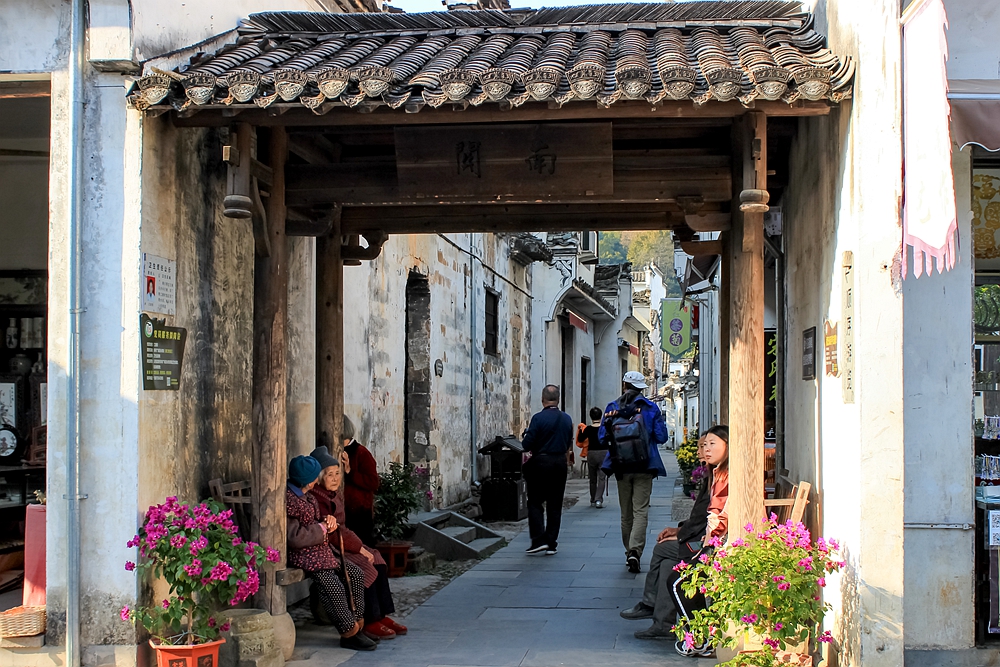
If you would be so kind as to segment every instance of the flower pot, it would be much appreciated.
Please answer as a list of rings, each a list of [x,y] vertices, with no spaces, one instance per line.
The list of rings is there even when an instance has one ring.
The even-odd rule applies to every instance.
[[[155,644],[151,639],[150,644],[156,653],[157,667],[218,667],[219,648],[226,640],[221,638],[220,639],[202,644],[182,645]]]
[[[716,656],[719,664],[732,660],[737,654],[754,653],[764,648],[761,636],[751,630],[744,632],[739,635],[736,647],[718,646],[716,650]],[[805,642],[787,645],[789,650],[775,651],[776,660],[780,663],[786,663],[803,667],[812,667],[812,658],[809,654],[809,638]],[[732,637],[735,633],[732,627],[724,631],[724,637]]]
[[[396,540],[385,542],[376,543],[376,548],[381,554],[386,562],[389,577],[401,577],[405,575],[408,563],[408,557],[409,551],[412,546],[412,542]]]

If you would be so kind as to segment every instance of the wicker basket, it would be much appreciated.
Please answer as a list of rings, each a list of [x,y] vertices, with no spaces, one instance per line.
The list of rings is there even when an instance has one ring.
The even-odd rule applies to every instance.
[[[45,632],[46,622],[46,612],[45,607],[26,607],[20,606],[0,613],[0,637],[21,637],[34,636]]]

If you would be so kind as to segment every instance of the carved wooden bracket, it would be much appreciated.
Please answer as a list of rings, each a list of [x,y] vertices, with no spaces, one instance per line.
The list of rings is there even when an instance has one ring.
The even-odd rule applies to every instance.
[[[341,247],[341,257],[346,263],[350,260],[372,260],[376,258],[380,255],[382,248],[388,239],[388,234],[382,230],[363,231],[360,235],[364,237],[368,244],[367,248],[361,247],[357,236],[353,236],[350,244]]]
[[[251,197],[251,157],[252,127],[246,123],[239,123],[233,136],[235,140],[233,144],[223,147],[223,160],[228,164],[227,185],[227,193],[224,200],[224,215],[229,218],[242,219],[250,219],[253,215],[254,202]]]

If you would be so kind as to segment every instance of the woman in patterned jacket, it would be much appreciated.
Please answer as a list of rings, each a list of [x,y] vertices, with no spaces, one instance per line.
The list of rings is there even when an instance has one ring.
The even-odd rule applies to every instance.
[[[297,456],[290,462],[286,495],[288,563],[305,571],[320,586],[320,600],[329,617],[341,635],[340,647],[356,650],[374,650],[377,644],[362,632],[364,612],[364,577],[360,569],[350,562],[342,563],[328,545],[327,535],[336,531],[339,526],[334,516],[321,517],[315,497],[308,494],[318,481],[322,468],[317,460],[307,456]],[[345,564],[350,585],[347,589],[339,575]]]

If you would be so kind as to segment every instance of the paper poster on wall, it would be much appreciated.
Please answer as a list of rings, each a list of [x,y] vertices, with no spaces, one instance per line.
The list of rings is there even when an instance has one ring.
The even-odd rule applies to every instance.
[[[988,533],[989,546],[1000,546],[1000,510],[991,510],[988,512],[989,516],[989,535]]]
[[[153,255],[143,252],[142,301],[142,311],[174,315],[176,308],[176,261]]]

